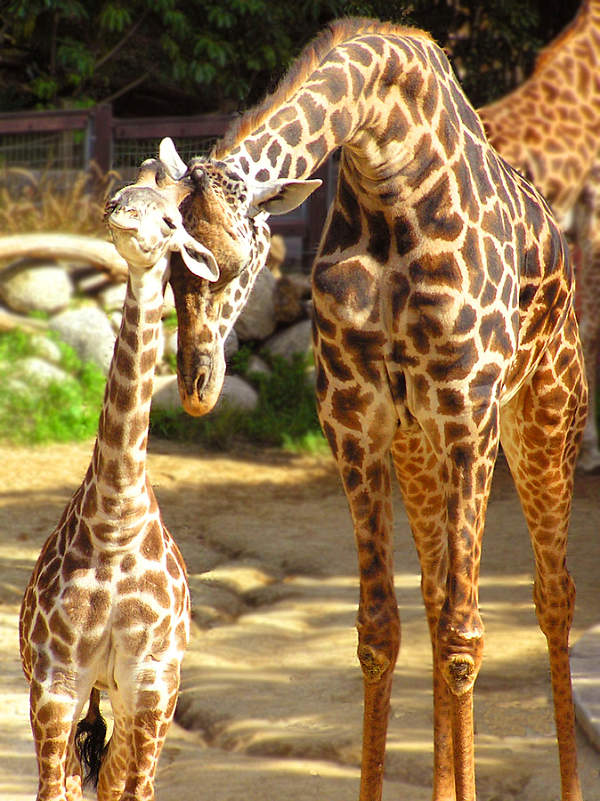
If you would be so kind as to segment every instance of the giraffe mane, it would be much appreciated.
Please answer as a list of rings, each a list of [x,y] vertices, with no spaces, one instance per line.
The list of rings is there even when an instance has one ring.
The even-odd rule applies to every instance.
[[[308,44],[294,62],[273,93],[269,94],[256,106],[237,119],[215,146],[211,155],[214,159],[221,159],[225,156],[251,133],[258,128],[273,111],[291,98],[307,78],[339,43],[360,34],[367,33],[406,35],[419,36],[431,40],[431,36],[421,29],[360,17],[349,17],[333,21]]]

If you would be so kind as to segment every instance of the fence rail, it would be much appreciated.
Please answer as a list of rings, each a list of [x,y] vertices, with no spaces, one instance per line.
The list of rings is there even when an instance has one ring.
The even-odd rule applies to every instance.
[[[73,171],[85,170],[94,162],[103,173],[115,169],[126,181],[132,177],[136,168],[145,158],[156,156],[160,140],[167,135],[174,139],[178,150],[184,160],[208,153],[212,145],[226,130],[232,119],[230,115],[214,114],[185,117],[139,118],[115,118],[110,105],[104,104],[89,109],[0,113],[0,168],[24,168],[32,170]],[[316,175],[326,184],[315,192],[301,208],[287,215],[270,219],[273,232],[298,241],[290,243],[297,259],[307,264],[316,252],[330,195],[332,167],[326,163]]]

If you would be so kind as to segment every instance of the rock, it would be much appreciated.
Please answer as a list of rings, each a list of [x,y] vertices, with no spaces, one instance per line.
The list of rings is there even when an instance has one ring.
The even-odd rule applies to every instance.
[[[153,384],[153,388],[152,409],[177,410],[181,408],[181,404],[176,375],[155,375]]]
[[[169,327],[163,325],[164,347],[164,356],[176,356],[177,352],[178,336],[177,329]]]
[[[276,279],[267,268],[263,268],[259,273],[247,303],[234,326],[241,343],[252,340],[264,340],[272,334],[276,326],[273,295]]]
[[[42,358],[36,357],[27,357],[19,362],[16,368],[19,379],[25,379],[25,383],[33,382],[39,386],[46,386],[53,382],[61,383],[62,384],[71,378],[65,371]]]
[[[0,273],[0,297],[8,307],[14,311],[26,314],[33,311],[40,311],[52,314],[62,311],[67,307],[73,294],[73,284],[67,271],[61,265],[27,261],[19,261],[10,266]]]
[[[247,411],[252,411],[256,408],[258,401],[258,394],[252,386],[238,376],[234,375],[226,375],[224,381],[223,388],[216,405],[214,411],[219,411],[226,407],[235,408]]]
[[[118,335],[122,321],[122,311],[118,311],[114,310],[116,311],[107,312],[107,316],[114,332]]]
[[[31,343],[38,357],[55,365],[59,365],[62,359],[62,354],[59,346],[54,340],[40,334],[34,334],[31,338]]]
[[[267,375],[271,374],[271,370],[265,361],[255,354],[250,356],[248,361],[247,372],[248,374],[257,373]]]
[[[307,317],[307,312],[305,300],[310,298],[311,290],[310,279],[302,273],[282,275],[277,281],[274,290],[273,296],[275,312],[275,318],[278,323],[288,324]]]
[[[239,349],[239,338],[236,331],[234,327],[230,332],[226,338],[224,345],[224,350],[225,360],[228,364],[231,358]]]
[[[306,354],[310,352],[312,345],[312,325],[311,320],[307,319],[290,326],[278,332],[271,337],[264,343],[263,348],[275,356],[280,356],[286,359],[291,359],[294,354],[299,353]]]
[[[121,311],[123,307],[127,288],[125,283],[120,283],[116,284],[109,284],[99,293],[98,300],[102,308],[107,312]]]
[[[166,284],[163,302],[162,316],[163,318],[167,316],[172,312],[175,311],[175,301],[173,291],[170,284]]]
[[[85,306],[80,308],[66,311],[50,319],[50,328],[57,331],[59,335],[65,342],[73,347],[83,362],[91,361],[96,364],[107,374],[113,354],[115,335],[108,317],[99,308],[91,306]]]

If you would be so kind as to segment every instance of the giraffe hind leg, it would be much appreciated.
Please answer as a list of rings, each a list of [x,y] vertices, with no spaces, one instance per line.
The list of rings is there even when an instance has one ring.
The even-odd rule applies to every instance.
[[[502,445],[515,481],[530,533],[535,559],[534,598],[537,618],[548,644],[562,789],[562,801],[582,801],[577,772],[575,725],[568,648],[569,633],[574,610],[575,588],[566,566],[567,537],[572,497],[574,467],[585,418],[586,395],[581,348],[572,346],[575,322],[572,318],[564,335],[554,343],[555,349],[548,352],[530,381],[503,411],[501,423]]]

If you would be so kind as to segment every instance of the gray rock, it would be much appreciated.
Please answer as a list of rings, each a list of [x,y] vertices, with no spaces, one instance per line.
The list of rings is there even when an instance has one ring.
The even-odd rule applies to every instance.
[[[312,337],[311,332],[312,326],[311,321],[307,319],[290,326],[278,332],[271,337],[264,343],[263,347],[273,355],[289,359],[296,353],[308,354],[312,346]]]
[[[57,343],[53,340],[41,334],[34,334],[31,338],[31,343],[38,357],[52,364],[56,365],[60,364],[62,357],[61,351]]]
[[[228,364],[231,358],[239,349],[239,338],[234,327],[230,332],[227,337],[224,344],[224,350],[225,360]]]
[[[181,408],[181,404],[176,375],[154,375],[152,406],[154,409],[173,410],[177,410]]]
[[[125,283],[121,283],[117,284],[109,284],[99,293],[98,298],[101,307],[107,312],[121,311],[123,307],[127,288]]]
[[[33,311],[40,311],[52,314],[62,311],[67,307],[73,294],[73,284],[67,271],[61,266],[54,264],[45,264],[19,261],[0,273],[0,297],[7,306],[14,311],[26,314]]]
[[[276,282],[275,278],[268,269],[263,268],[259,273],[246,305],[242,311],[235,325],[235,329],[241,342],[253,340],[264,340],[272,334],[276,327],[275,314],[275,308],[273,294]]]
[[[69,375],[62,369],[39,357],[28,357],[20,361],[15,371],[19,379],[25,379],[26,383],[33,382],[38,385],[46,386],[53,382],[63,383],[70,379]]]
[[[225,407],[235,408],[247,411],[252,411],[256,408],[258,401],[258,394],[252,386],[238,376],[234,375],[226,375],[220,396],[215,407],[215,411],[219,411]]]
[[[99,308],[91,306],[85,306],[80,308],[67,311],[50,319],[50,328],[57,331],[59,335],[65,342],[73,347],[83,362],[91,361],[95,363],[107,374],[113,354],[115,335],[108,317]]]
[[[163,318],[175,310],[175,301],[173,291],[170,284],[167,284],[165,289],[162,314]]]
[[[169,327],[163,326],[164,348],[164,356],[176,356],[177,352],[178,336],[177,330]]]
[[[248,360],[248,364],[247,371],[249,374],[256,373],[267,375],[271,374],[271,370],[264,360],[255,354],[252,354]]]

